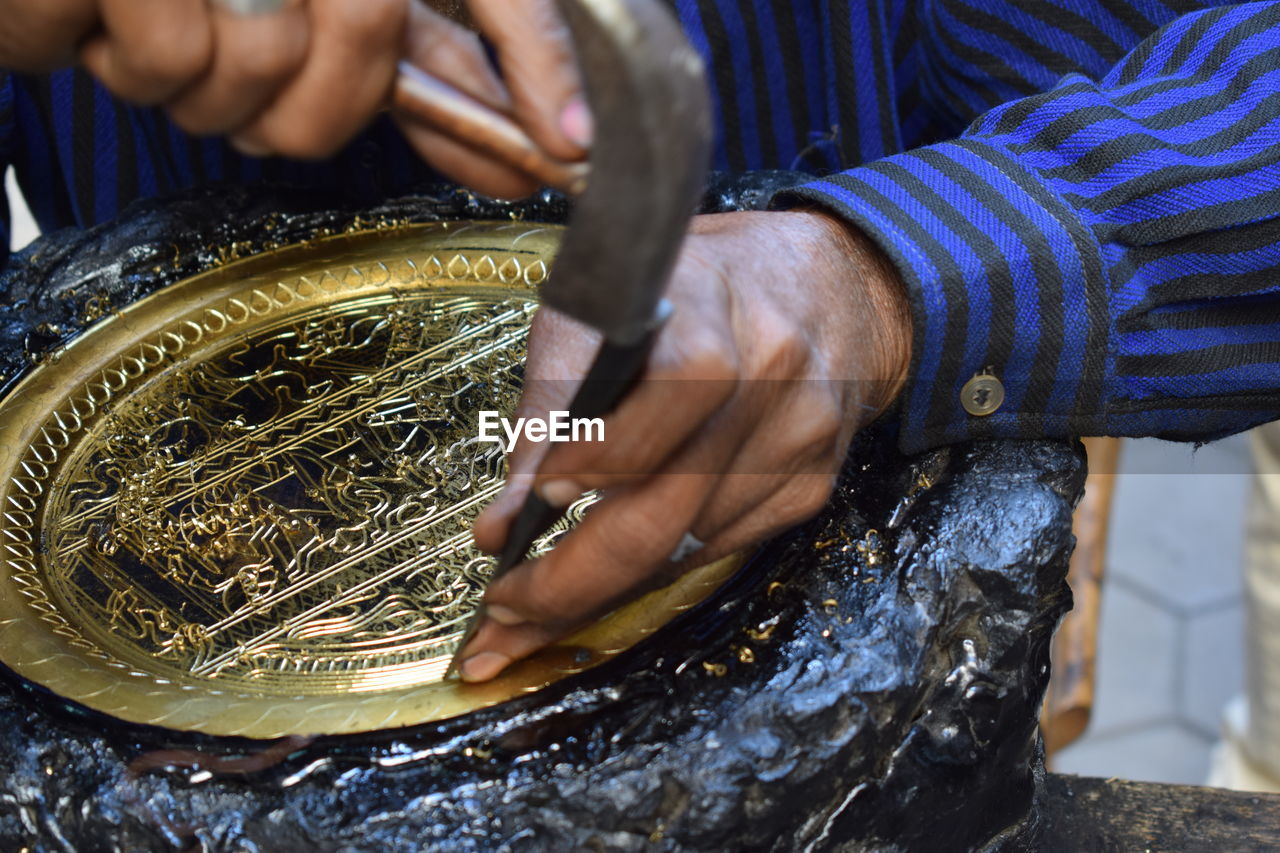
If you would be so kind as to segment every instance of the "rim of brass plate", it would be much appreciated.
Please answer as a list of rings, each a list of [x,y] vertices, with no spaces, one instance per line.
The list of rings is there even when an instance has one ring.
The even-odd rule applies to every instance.
[[[741,557],[730,557],[700,568],[626,606],[485,684],[467,685],[453,679],[382,692],[287,697],[222,689],[206,682],[180,683],[91,655],[40,615],[40,604],[13,577],[21,566],[43,572],[30,497],[19,484],[21,467],[40,430],[74,391],[96,384],[107,397],[128,392],[170,362],[252,328],[255,317],[273,317],[403,289],[440,288],[535,294],[559,243],[561,227],[505,222],[430,223],[340,235],[270,251],[215,268],[164,288],[99,321],[27,374],[0,402],[0,532],[0,660],[23,677],[80,704],[130,722],[225,736],[272,738],[295,734],[347,734],[413,725],[453,717],[522,696],[615,657],[712,593],[741,565]],[[156,363],[121,388],[110,388],[100,377],[123,353],[147,347],[157,354]]]

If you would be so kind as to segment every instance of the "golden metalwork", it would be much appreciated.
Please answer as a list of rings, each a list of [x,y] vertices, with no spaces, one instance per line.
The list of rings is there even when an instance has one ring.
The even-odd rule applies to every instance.
[[[492,564],[471,543],[470,522],[501,486],[504,468],[498,444],[477,441],[478,410],[514,408],[528,326],[560,232],[545,226],[474,223],[429,225],[331,238],[238,261],[176,284],[102,320],[29,375],[0,404],[0,537],[0,659],[20,674],[78,702],[134,722],[252,737],[366,731],[448,717],[528,692],[615,655],[703,597],[737,566],[731,559],[704,568],[616,613],[489,684],[469,686],[441,678]],[[564,525],[537,544],[547,548]]]

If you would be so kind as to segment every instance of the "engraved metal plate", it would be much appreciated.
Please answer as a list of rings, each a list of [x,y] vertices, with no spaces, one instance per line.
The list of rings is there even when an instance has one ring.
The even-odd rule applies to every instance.
[[[0,537],[0,659],[16,672],[70,699],[130,721],[248,737],[364,731],[441,719],[511,698],[615,655],[709,593],[737,566],[732,559],[708,566],[637,602],[488,684],[471,686],[440,679],[493,563],[471,544],[470,522],[501,486],[504,464],[497,444],[476,441],[478,410],[514,408],[529,322],[560,233],[558,228],[507,223],[433,224],[330,238],[237,261],[162,290],[101,321],[36,369],[0,403]]]

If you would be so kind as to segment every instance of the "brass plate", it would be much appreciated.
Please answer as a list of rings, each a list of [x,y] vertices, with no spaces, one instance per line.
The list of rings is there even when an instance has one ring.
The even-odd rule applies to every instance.
[[[467,686],[441,677],[492,564],[470,542],[470,522],[501,486],[504,464],[497,444],[476,441],[479,409],[513,409],[528,326],[561,230],[510,223],[453,223],[338,236],[237,261],[168,287],[101,321],[30,373],[0,404],[0,498],[4,555],[0,569],[0,659],[17,673],[74,701],[130,721],[215,734],[268,738],[297,733],[350,733],[428,722],[504,701],[616,655],[710,593],[738,566],[733,559],[710,565],[630,605],[487,685]]]

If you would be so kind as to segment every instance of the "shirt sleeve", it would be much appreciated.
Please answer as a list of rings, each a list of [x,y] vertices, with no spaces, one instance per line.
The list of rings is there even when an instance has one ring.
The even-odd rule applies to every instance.
[[[909,290],[915,328],[912,364],[900,411],[900,445],[909,452],[960,440],[989,437],[1116,435],[1208,440],[1280,417],[1280,1],[1219,7],[1177,19],[1139,45],[1100,81],[1072,74],[1046,93],[1009,102],[981,116],[958,139],[909,151],[803,185],[776,198],[775,205],[820,204],[852,222],[880,245],[896,265]],[[997,379],[1005,398],[996,408],[992,381],[969,382],[983,372]]]

